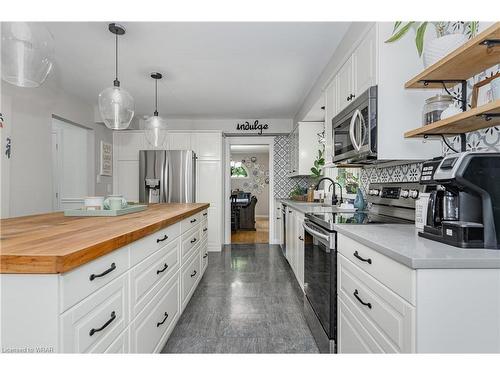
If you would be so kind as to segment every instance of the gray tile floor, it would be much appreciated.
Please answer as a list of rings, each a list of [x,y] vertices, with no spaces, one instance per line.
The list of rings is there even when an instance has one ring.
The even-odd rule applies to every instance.
[[[210,253],[208,268],[192,298],[163,349],[162,353],[318,353],[318,349],[305,320],[303,310],[302,292],[279,247],[274,245],[252,245],[228,245],[221,253]]]

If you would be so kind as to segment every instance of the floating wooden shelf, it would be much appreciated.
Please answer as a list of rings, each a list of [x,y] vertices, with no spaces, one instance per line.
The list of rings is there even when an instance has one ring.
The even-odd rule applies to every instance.
[[[479,73],[495,65],[500,63],[500,44],[495,44],[487,45],[487,41],[492,40],[500,40],[500,21],[496,23],[476,36],[460,47],[423,71],[405,84],[405,88],[430,88],[434,89],[443,87],[442,81],[447,81],[447,87],[453,86],[462,81],[466,80]]]
[[[443,120],[438,121],[407,132],[405,134],[405,138],[411,138],[428,136],[432,135],[459,134],[481,129],[498,125],[500,125],[500,117],[497,116],[500,114],[500,99],[495,101],[467,111],[458,114]],[[488,115],[498,115],[489,117]]]

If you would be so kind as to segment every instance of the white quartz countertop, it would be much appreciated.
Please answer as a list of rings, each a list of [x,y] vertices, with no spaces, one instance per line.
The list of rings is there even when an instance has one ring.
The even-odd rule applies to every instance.
[[[403,224],[375,224],[361,225],[335,224],[334,228],[337,232],[361,243],[413,269],[438,268],[452,269],[457,268],[491,268],[496,269],[500,268],[500,249],[464,249],[419,237],[415,225]]]
[[[344,209],[324,203],[308,202],[296,201],[288,199],[280,199],[281,202],[289,207],[305,214],[308,213],[318,213],[341,212],[355,212],[355,209]]]

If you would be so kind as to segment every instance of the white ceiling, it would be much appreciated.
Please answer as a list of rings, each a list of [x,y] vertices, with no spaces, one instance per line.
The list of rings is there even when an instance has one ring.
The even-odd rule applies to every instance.
[[[119,78],[123,88],[127,89],[135,99],[137,115],[150,115],[153,109],[154,82],[149,76],[152,71],[159,71],[165,75],[159,86],[160,101],[159,106],[160,115],[171,117],[253,118],[292,118],[347,30],[349,23],[334,22],[314,23],[214,23],[130,22],[122,23],[128,31],[119,41]],[[107,23],[97,22],[76,23],[45,23],[55,38],[56,60],[56,75],[62,88],[80,97],[89,103],[96,104],[98,92],[112,84],[114,77],[114,35],[107,30]]]
[[[265,153],[269,151],[269,145],[231,145],[230,148],[231,154],[256,153]]]

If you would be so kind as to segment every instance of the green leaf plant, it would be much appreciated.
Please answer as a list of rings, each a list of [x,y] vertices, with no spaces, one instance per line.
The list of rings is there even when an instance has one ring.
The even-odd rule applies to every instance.
[[[315,160],[314,159],[313,167],[311,167],[311,175],[314,179],[318,179],[321,178],[322,174],[323,168],[325,164],[324,154],[324,150],[319,149],[321,150],[318,150],[318,154]]]
[[[407,34],[409,30],[413,28],[416,30],[415,41],[416,46],[419,56],[422,55],[424,47],[424,37],[430,23],[435,29],[437,37],[441,37],[448,34],[455,33],[463,33],[470,39],[476,35],[478,31],[478,21],[465,22],[461,21],[451,22],[438,21],[428,22],[430,21],[421,22],[411,21],[407,22],[397,21],[394,25],[393,32],[390,38],[385,41],[385,43],[392,43],[397,41]]]

